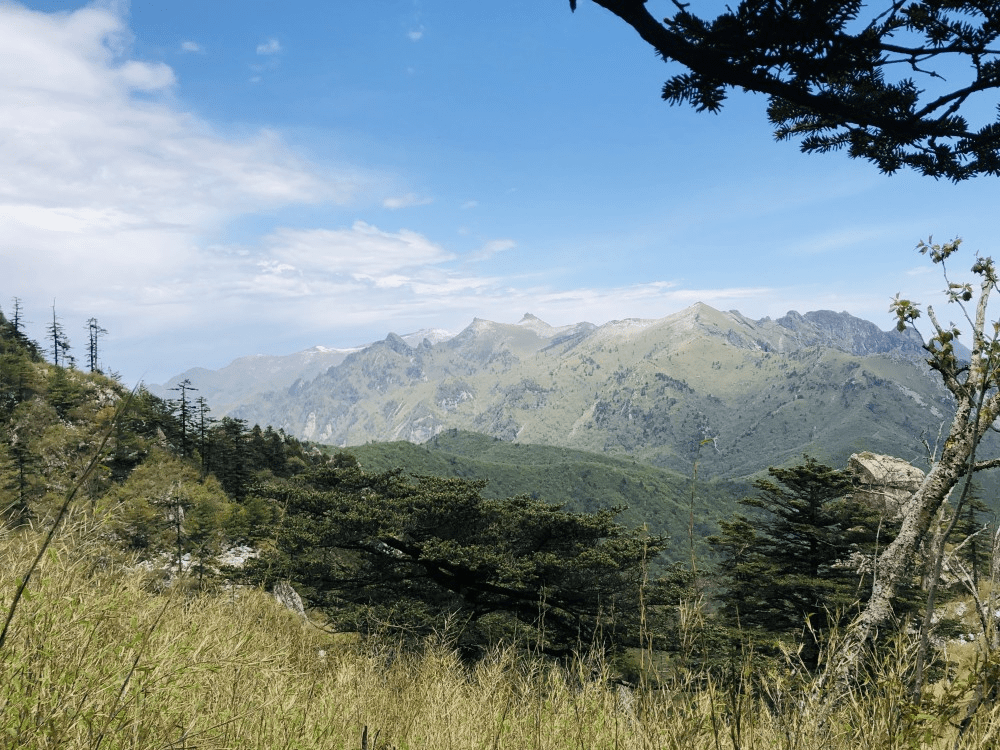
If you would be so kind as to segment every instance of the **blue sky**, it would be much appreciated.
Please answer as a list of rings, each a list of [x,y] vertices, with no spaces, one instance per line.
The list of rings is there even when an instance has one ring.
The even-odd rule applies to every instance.
[[[701,114],[661,103],[658,90],[671,70],[616,18],[586,1],[571,15],[566,0],[317,2],[310,0],[188,0],[80,3],[66,0],[0,2],[0,308],[10,314],[12,297],[20,297],[33,337],[42,339],[53,302],[82,361],[86,318],[96,316],[109,333],[102,343],[102,363],[128,381],[160,382],[192,366],[219,367],[246,353],[286,354],[313,346],[347,347],[424,328],[462,329],[474,316],[513,323],[528,311],[555,325],[668,315],[697,301],[757,317],[818,309],[845,310],[889,328],[888,302],[895,293],[927,301],[943,282],[912,249],[921,238],[965,237],[968,257],[995,249],[998,181],[982,178],[958,185],[903,173],[890,177],[843,154],[801,155],[795,143],[774,143],[760,98],[734,93],[720,115]]]

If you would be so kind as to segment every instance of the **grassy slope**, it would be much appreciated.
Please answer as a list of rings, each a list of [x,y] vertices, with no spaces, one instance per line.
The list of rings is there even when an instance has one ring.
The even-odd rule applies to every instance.
[[[710,675],[681,668],[664,674],[658,690],[622,690],[593,675],[613,675],[599,660],[559,666],[511,649],[492,652],[474,664],[462,664],[447,647],[448,632],[419,654],[400,651],[389,635],[363,647],[295,618],[262,592],[247,590],[194,593],[179,585],[163,595],[144,590],[141,575],[101,545],[102,531],[80,523],[57,543],[33,578],[0,659],[0,748],[145,750],[149,748],[357,750],[366,726],[370,750],[465,750],[469,748],[678,748],[794,747],[803,750],[872,750],[892,747],[951,748],[955,737],[949,722],[961,708],[959,681],[945,684],[916,711],[908,701],[904,659],[887,658],[872,667],[872,681],[851,700],[833,710],[784,668],[753,671],[754,691],[726,687]],[[36,549],[38,537],[27,533],[0,537],[0,602],[4,605]],[[986,747],[1000,724],[996,711],[984,710],[962,747]],[[748,675],[754,667],[736,660],[734,667]]]

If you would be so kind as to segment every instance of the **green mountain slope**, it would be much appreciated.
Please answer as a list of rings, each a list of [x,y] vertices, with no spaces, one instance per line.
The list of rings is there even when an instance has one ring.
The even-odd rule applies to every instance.
[[[672,539],[667,554],[672,560],[687,560],[690,553],[689,529],[692,519],[697,554],[704,558],[709,552],[701,540],[718,530],[718,519],[729,517],[747,486],[741,483],[721,480],[691,482],[693,477],[630,460],[558,447],[507,442],[480,434],[448,429],[422,445],[401,441],[348,447],[366,471],[378,472],[401,468],[406,473],[488,480],[483,496],[494,498],[528,494],[582,513],[622,505],[628,506],[618,519],[627,526],[647,525],[651,532],[668,534]]]

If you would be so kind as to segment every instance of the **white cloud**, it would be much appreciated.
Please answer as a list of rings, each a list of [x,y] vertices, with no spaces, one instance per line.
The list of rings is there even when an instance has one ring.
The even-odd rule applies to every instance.
[[[468,200],[461,205],[461,208],[464,210],[475,208],[479,205],[478,201],[474,200]]]
[[[388,197],[383,200],[383,206],[390,209],[394,210],[402,208],[424,205],[432,203],[432,199],[428,197],[423,197],[413,193],[408,193],[401,196]]]
[[[196,42],[188,40],[184,40],[186,41],[182,41],[180,47],[181,51],[188,53],[200,53],[204,51],[201,45]]]
[[[324,229],[281,229],[264,239],[270,256],[301,274],[321,278],[333,275],[343,275],[375,282],[398,274],[402,270],[422,269],[452,260],[454,256],[420,234],[404,229],[394,233],[386,232],[359,220],[349,229],[332,230]]]
[[[488,259],[498,254],[512,249],[516,247],[516,242],[510,239],[499,239],[486,242],[480,249],[469,256],[469,260],[476,261],[480,261]]]
[[[415,42],[421,40],[424,34],[424,29],[422,26],[418,28],[410,30],[407,35],[410,40]]]
[[[7,292],[25,297],[37,291],[47,298],[58,296],[68,317],[70,304],[88,308],[90,315],[120,315],[119,327],[144,326],[148,332],[171,325],[169,314],[157,321],[157,305],[179,305],[194,300],[193,317],[205,314],[203,305],[216,294],[206,288],[202,298],[187,293],[232,261],[210,253],[203,244],[237,217],[296,204],[347,202],[363,182],[356,174],[322,172],[292,152],[277,133],[266,131],[235,137],[218,132],[197,116],[178,108],[171,93],[177,84],[172,70],[166,64],[133,59],[128,52],[129,31],[122,16],[106,6],[92,5],[72,13],[44,14],[6,3],[0,33],[0,159],[0,265]]]
[[[277,39],[272,38],[265,42],[257,45],[256,50],[256,54],[265,56],[276,55],[282,51],[282,46]]]
[[[124,85],[128,88],[140,91],[154,91],[171,87],[176,83],[172,69],[163,63],[151,64],[134,61],[128,61],[119,68],[119,75]]]

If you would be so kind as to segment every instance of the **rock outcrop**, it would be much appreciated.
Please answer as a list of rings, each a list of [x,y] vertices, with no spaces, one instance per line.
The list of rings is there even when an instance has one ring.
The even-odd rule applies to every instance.
[[[851,454],[848,464],[848,470],[855,482],[855,497],[865,501],[882,510],[891,518],[898,519],[905,504],[919,487],[925,475],[923,471],[896,457],[868,452]]]
[[[272,590],[272,594],[276,601],[293,613],[305,619],[306,615],[303,603],[299,595],[288,581],[278,581]]]

